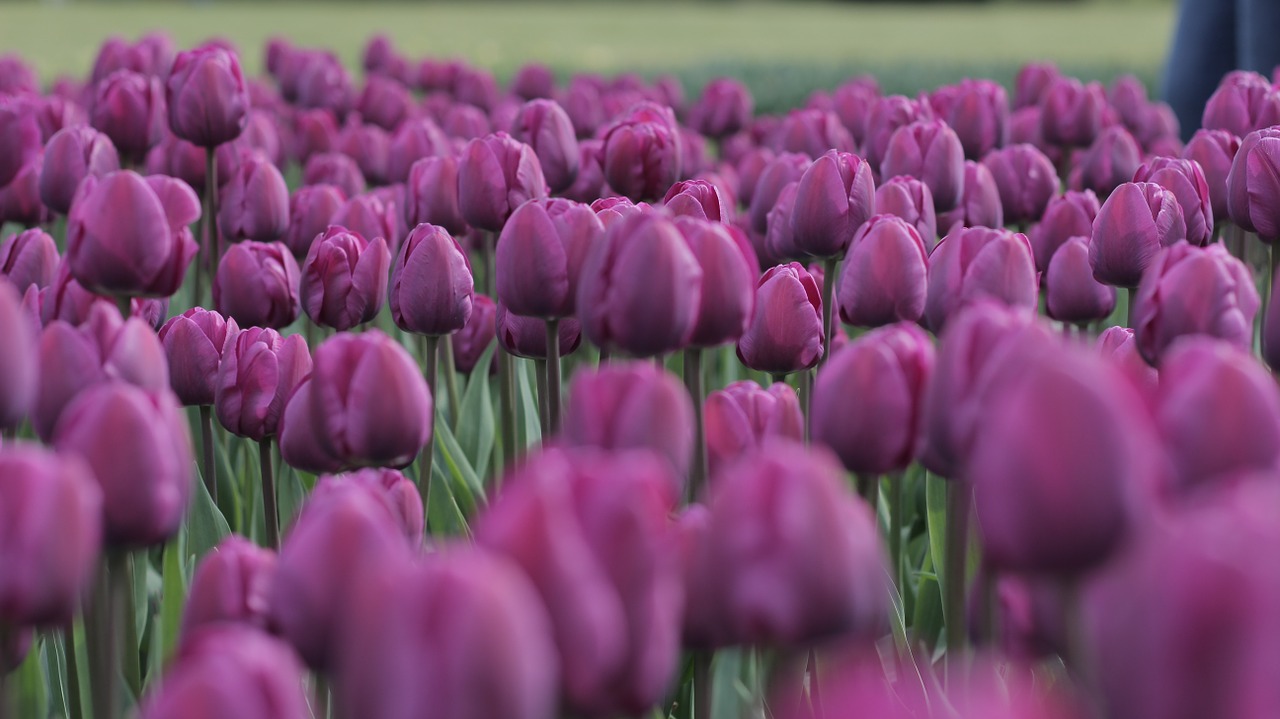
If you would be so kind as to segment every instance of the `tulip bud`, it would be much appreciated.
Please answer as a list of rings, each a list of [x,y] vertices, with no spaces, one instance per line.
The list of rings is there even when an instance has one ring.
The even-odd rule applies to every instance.
[[[1249,268],[1228,253],[1224,246],[1216,243],[1202,249],[1185,243],[1177,243],[1158,253],[1144,274],[1134,301],[1133,313],[1137,346],[1144,358],[1153,365],[1158,364],[1168,348],[1182,336],[1203,334],[1216,337],[1247,350],[1252,344],[1254,318],[1261,304]]]
[[[759,274],[759,264],[749,242],[740,230],[723,224],[680,217],[676,222],[702,272],[702,278],[698,312],[689,342],[696,347],[711,347],[736,340],[743,334],[752,313],[754,298],[754,280]]]
[[[388,132],[395,131],[413,111],[413,100],[407,88],[395,80],[377,75],[372,75],[366,79],[366,84],[355,106],[362,118]]]
[[[546,66],[538,63],[526,63],[519,68],[511,80],[510,89],[512,93],[521,98],[527,100],[552,97],[556,89],[556,81],[553,71]]]
[[[1154,182],[1173,192],[1183,212],[1187,228],[1187,241],[1195,245],[1206,245],[1214,238],[1214,218],[1208,184],[1202,169],[1195,161],[1158,156],[1142,166],[1134,175],[1134,182]]]
[[[1067,184],[1075,191],[1090,190],[1105,198],[1120,184],[1134,180],[1134,174],[1142,164],[1142,150],[1127,129],[1120,125],[1112,125],[1102,130],[1092,145],[1075,159],[1075,166],[1070,173]]]
[[[382,468],[361,470],[345,474],[326,476],[319,479],[311,495],[311,501],[333,491],[346,491],[346,485],[354,485],[365,489],[386,505],[411,548],[421,547],[425,529],[425,512],[422,498],[413,482],[397,470]]]
[[[775,436],[799,441],[803,439],[805,422],[796,393],[790,386],[783,383],[775,383],[766,390],[749,379],[732,383],[724,389],[711,392],[704,403],[704,420],[709,467],[711,475],[716,475],[721,468],[743,455],[764,445],[768,439]]]
[[[928,120],[912,123],[899,128],[893,133],[885,149],[880,171],[882,178],[903,175],[916,177],[930,188],[936,211],[945,212],[955,208],[960,201],[964,182],[964,152],[957,135],[941,120]]]
[[[856,155],[829,151],[813,162],[800,179],[791,220],[794,244],[802,253],[817,257],[835,257],[845,253],[857,230],[874,213],[875,189],[870,165]]]
[[[194,485],[194,459],[186,422],[177,403],[168,390],[152,393],[122,382],[106,382],[84,390],[69,404],[57,423],[52,442],[59,453],[79,456],[88,464],[102,490],[105,540],[113,546],[148,546],[165,542],[180,529]]]
[[[328,184],[336,186],[348,197],[353,197],[365,192],[366,182],[360,168],[352,158],[337,152],[327,152],[312,155],[306,162],[302,179],[304,185]]]
[[[876,215],[860,229],[841,268],[836,287],[840,317],[846,322],[855,326],[876,327],[901,321],[917,321],[923,316],[926,302],[929,261],[923,240],[913,227],[901,218],[891,215]]]
[[[1168,246],[1186,238],[1186,225],[1180,205],[1172,192],[1154,183],[1124,183],[1103,204],[1094,220],[1090,248],[1090,259],[1097,281],[1123,287],[1135,287],[1162,246]]]
[[[332,225],[315,239],[301,269],[299,292],[302,307],[310,319],[320,325],[342,331],[372,321],[381,309],[387,290],[387,275],[391,257],[386,242],[381,236],[370,242],[359,234],[338,225]]]
[[[311,380],[308,376],[300,382],[286,401],[284,411],[280,418],[278,429],[278,441],[282,460],[295,469],[316,474],[339,472],[344,469],[344,463],[326,448],[311,420],[313,412],[310,388]]]
[[[31,106],[3,97],[0,102],[0,159],[0,186],[7,185],[17,176],[21,169],[40,155],[42,140],[40,126]]]
[[[290,155],[301,165],[306,166],[313,155],[338,152],[338,127],[332,112],[324,109],[314,109],[312,110],[299,110],[293,114],[293,144]]]
[[[701,134],[718,139],[724,138],[737,132],[748,124],[752,118],[754,107],[754,101],[749,89],[740,82],[731,78],[716,78],[708,83],[703,89],[702,94],[690,109],[689,125]]]
[[[537,157],[551,192],[559,193],[573,185],[578,173],[580,164],[580,152],[570,116],[555,101],[547,99],[531,100],[520,108],[511,127],[512,138],[531,147]]]
[[[234,341],[240,330],[234,319],[224,319],[219,313],[195,307],[169,320],[158,333],[170,368],[170,384],[179,401],[186,406],[205,406],[214,404],[217,385],[216,380],[224,348]]]
[[[932,238],[925,238],[927,247],[931,250],[939,234],[945,234],[959,227],[1004,227],[1004,213],[1000,193],[994,177],[986,166],[978,162],[965,161],[964,182],[960,204],[955,210],[937,216],[937,231]]]
[[[224,49],[207,46],[179,53],[176,58],[165,85],[170,130],[176,135],[201,147],[211,148],[236,139],[245,129],[250,102],[246,84],[236,55]]]
[[[1090,241],[1088,237],[1072,237],[1060,246],[1050,261],[1044,277],[1047,316],[1065,323],[1080,324],[1102,320],[1110,316],[1116,305],[1116,288],[1098,282],[1094,278],[1089,258],[1089,247]]]
[[[296,105],[302,109],[321,108],[328,109],[340,117],[346,114],[352,105],[353,91],[351,78],[336,56],[326,50],[303,53],[298,59],[300,66],[296,82]]]
[[[500,301],[496,307],[494,321],[498,343],[507,353],[523,358],[543,360],[548,359],[547,328],[545,321],[509,313]],[[581,340],[581,325],[575,317],[566,317],[558,323],[557,330],[559,352],[562,357],[570,355],[579,347]]]
[[[289,228],[289,192],[282,174],[265,155],[254,153],[243,157],[233,176],[221,187],[219,205],[219,232],[230,242],[248,240],[271,242],[281,238]]]
[[[933,112],[927,100],[916,101],[901,95],[881,97],[872,107],[867,123],[866,134],[862,146],[862,153],[873,168],[881,168],[892,136],[898,129],[919,121],[933,120]]]
[[[1029,240],[1021,233],[985,228],[958,229],[940,241],[929,258],[928,291],[925,312],[928,326],[936,332],[943,328],[950,317],[960,308],[982,298],[994,299],[1012,306],[1035,307],[1037,303],[1037,276]]]
[[[590,207],[562,199],[526,202],[512,214],[498,239],[495,261],[498,300],[515,314],[528,317],[561,318],[574,314],[576,297],[584,265],[592,249],[603,241],[605,228]]]
[[[1248,133],[1234,157],[1227,179],[1227,202],[1230,219],[1243,230],[1255,232],[1261,240],[1269,244],[1280,237],[1280,211],[1273,206],[1280,197],[1280,179],[1275,175],[1280,164],[1280,128],[1273,127]]]
[[[101,177],[120,168],[119,158],[115,148],[107,136],[90,127],[81,125],[60,130],[50,140],[45,148],[39,182],[40,197],[43,204],[56,213],[64,215],[69,213],[76,190],[83,179],[88,176]]]
[[[387,181],[390,153],[390,137],[386,131],[376,125],[360,123],[356,115],[339,134],[338,150],[354,160],[362,175],[369,184],[380,185]]]
[[[635,201],[657,199],[681,176],[682,144],[678,126],[670,109],[651,103],[643,103],[634,107],[608,127],[603,136],[602,166],[606,181],[613,190]]]
[[[1218,87],[1205,104],[1200,126],[1208,130],[1224,130],[1238,137],[1243,137],[1254,131],[1280,123],[1280,96],[1265,77],[1254,72],[1244,71],[1235,71],[1224,76]]]
[[[696,179],[678,182],[670,187],[662,203],[673,216],[686,216],[714,222],[731,222],[733,217],[733,207],[718,186],[707,180]]]
[[[43,161],[41,156],[38,155],[21,168],[17,176],[7,185],[0,189],[0,223],[14,223],[28,228],[51,223],[53,218],[49,210],[41,203],[38,184]]]
[[[812,368],[823,356],[824,342],[821,293],[816,281],[801,264],[794,262],[774,267],[765,272],[757,284],[754,310],[748,328],[737,343],[737,356],[749,368],[776,374],[784,374]]]
[[[1039,103],[1042,113],[1042,130],[1044,138],[1049,143],[1063,147],[1087,147],[1094,142],[1102,128],[1106,98],[1102,86],[1096,82],[1085,85],[1075,78],[1059,77],[1049,83]]]
[[[475,369],[481,357],[495,339],[496,329],[496,305],[493,300],[483,294],[475,294],[473,298],[473,307],[472,312],[465,325],[452,336],[453,353],[456,370],[465,375],[470,375]],[[495,355],[488,369],[489,374],[497,373],[497,359]]]
[[[437,336],[456,332],[465,325],[472,311],[474,284],[469,263],[459,243],[445,230],[434,225],[420,224],[410,233],[396,257],[390,280],[389,301],[393,318],[398,327],[408,332]]]
[[[96,83],[90,116],[92,126],[107,135],[123,159],[136,163],[144,159],[147,151],[162,140],[165,127],[165,101],[164,90],[159,79],[120,69]]]
[[[231,535],[221,541],[217,547],[200,561],[191,580],[187,603],[182,618],[182,635],[190,638],[196,630],[207,626],[232,623],[265,631],[270,629],[269,611],[277,561],[276,554],[236,535]]]
[[[783,189],[788,185],[799,181],[811,164],[807,156],[796,153],[782,153],[769,162],[762,172],[752,194],[752,198],[749,208],[749,226],[754,234],[763,236],[768,230],[768,216],[777,204]]]
[[[425,223],[440,226],[453,235],[465,234],[467,227],[461,216],[458,206],[458,163],[453,157],[429,157],[414,163],[406,187],[405,220],[410,227]]]
[[[1014,144],[988,154],[982,161],[994,178],[1000,195],[1005,221],[1015,223],[1025,223],[1037,220],[1042,216],[1048,203],[1057,193],[1059,179],[1052,163],[1036,146],[1025,144]]]
[[[283,338],[273,329],[248,327],[225,344],[217,374],[217,388],[214,406],[220,423],[231,433],[258,441],[273,437],[277,434],[286,401],[294,390],[312,369],[312,360],[305,341],[300,334]]]
[[[212,289],[215,308],[223,315],[234,319],[242,326],[283,328],[293,323],[299,315],[299,267],[285,244],[277,242],[268,243],[247,241],[233,245],[224,255],[216,273]]]
[[[40,366],[37,361],[37,341],[31,324],[23,312],[21,295],[8,283],[0,280],[0,335],[6,339],[0,351],[0,428],[8,430],[16,427],[35,406]]]
[[[492,232],[499,232],[513,211],[527,200],[546,198],[546,182],[537,156],[532,148],[515,140],[505,133],[500,132],[470,141],[458,162],[458,205],[463,219],[474,227]]]
[[[1004,88],[994,81],[964,79],[958,85],[955,99],[949,111],[944,117],[961,141],[966,159],[974,161],[979,160],[992,150],[1003,146],[1007,140],[1007,128],[1010,113],[1008,99]]]
[[[39,229],[31,229],[8,237],[0,247],[0,273],[22,293],[33,284],[38,290],[48,286],[54,281],[59,263],[59,258],[56,243],[50,235]]]
[[[164,684],[142,699],[139,719],[178,719],[205,713],[218,716],[233,716],[243,719],[307,719],[311,714],[302,686],[304,675],[296,657],[283,642],[253,628],[231,625],[221,625],[202,629],[185,638],[172,665],[166,668]]]
[[[1061,74],[1057,67],[1051,63],[1026,63],[1019,71],[1015,79],[1015,93],[1014,108],[1019,109],[1031,106],[1038,106],[1049,87]]]
[[[1073,237],[1092,237],[1093,224],[1100,208],[1098,198],[1091,189],[1082,192],[1071,191],[1053,198],[1046,207],[1040,221],[1032,226],[1028,234],[1033,250],[1037,269],[1042,272],[1047,271],[1051,259],[1060,247]]]
[[[874,104],[880,97],[880,89],[874,78],[867,76],[859,76],[837,87],[831,94],[832,108],[850,134],[855,146],[860,146],[864,143],[867,132],[868,122]]]
[[[333,185],[313,185],[300,187],[290,196],[288,212],[289,224],[282,240],[296,259],[305,259],[315,239],[325,231],[335,220],[346,204],[346,199],[341,190]]]
[[[875,215],[894,215],[904,220],[914,228],[928,249],[938,239],[937,218],[929,186],[917,179],[906,175],[892,178],[880,185],[875,191]],[[998,194],[996,200],[998,205]]]
[[[1193,160],[1200,165],[1210,193],[1213,217],[1219,221],[1228,219],[1228,197],[1227,182],[1233,159],[1240,147],[1240,139],[1226,131],[1218,130],[1199,130],[1189,140],[1182,154],[1183,159]]]

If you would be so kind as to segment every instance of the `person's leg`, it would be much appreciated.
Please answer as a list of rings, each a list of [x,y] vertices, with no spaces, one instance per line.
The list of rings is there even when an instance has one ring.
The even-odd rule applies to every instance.
[[[1271,79],[1274,70],[1280,63],[1280,0],[1236,0],[1237,10],[1236,22],[1238,43],[1237,50],[1237,62],[1239,68],[1258,72]]]
[[[1237,67],[1236,16],[1236,0],[1180,0],[1179,15],[1164,74],[1162,95],[1177,115],[1184,141],[1200,127],[1204,106],[1223,75]],[[1256,0],[1257,4],[1275,4],[1273,0]]]

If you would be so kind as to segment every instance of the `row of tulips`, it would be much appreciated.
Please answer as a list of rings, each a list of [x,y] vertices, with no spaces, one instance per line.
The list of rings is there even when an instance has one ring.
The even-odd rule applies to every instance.
[[[575,76],[562,86],[545,67],[525,66],[506,88],[464,62],[410,61],[382,36],[368,42],[360,88],[332,54],[274,39],[265,48],[269,82],[244,79],[235,48],[223,40],[179,53],[163,35],[105,42],[85,83],[61,79],[44,95],[20,58],[0,60],[0,220],[29,226],[0,245],[0,670],[0,710],[29,716],[317,718],[647,716],[1267,717],[1278,707],[1280,564],[1250,560],[1280,533],[1280,394],[1253,352],[1280,363],[1280,312],[1260,243],[1280,238],[1280,89],[1250,72],[1227,75],[1185,147],[1170,112],[1128,77],[1105,89],[1029,64],[1013,89],[974,79],[915,97],[883,96],[872,78],[857,78],[781,117],[756,115],[748,88],[729,78],[711,81],[691,103],[674,80]]]

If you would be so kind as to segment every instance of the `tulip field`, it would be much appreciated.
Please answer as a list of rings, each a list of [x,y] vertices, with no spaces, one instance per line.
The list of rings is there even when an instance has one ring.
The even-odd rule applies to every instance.
[[[254,46],[156,33],[105,39],[73,69],[10,52],[0,64],[0,719],[1273,719],[1280,711],[1280,396],[1280,293],[1273,290],[1280,228],[1280,85],[1252,71],[1225,75],[1191,134],[1133,73],[1085,81],[1051,62],[1026,63],[1001,81],[976,74],[907,92],[872,73],[845,72],[828,87],[786,101],[728,71],[694,84],[671,72],[572,72],[519,58],[508,74],[364,33],[355,52],[277,33]]]

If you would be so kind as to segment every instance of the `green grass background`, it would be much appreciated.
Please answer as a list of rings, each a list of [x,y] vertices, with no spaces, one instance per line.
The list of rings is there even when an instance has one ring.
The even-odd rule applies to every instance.
[[[801,102],[812,89],[833,87],[847,75],[873,72],[890,92],[912,92],[971,75],[1009,82],[1022,61],[1045,58],[1082,77],[1108,79],[1120,72],[1132,72],[1153,85],[1165,56],[1175,12],[1171,4],[1144,2],[929,4],[863,4],[828,2],[559,2],[442,2],[424,3],[178,2],[10,3],[0,4],[0,51],[20,53],[33,61],[43,77],[86,73],[102,39],[113,34],[134,37],[149,29],[167,28],[183,47],[217,34],[236,41],[251,72],[260,70],[263,41],[280,33],[300,44],[329,46],[354,66],[363,42],[372,32],[385,31],[410,55],[460,56],[494,70],[501,79],[526,60],[542,60],[563,74],[575,70],[678,74],[692,91],[713,75],[727,73],[744,78],[756,92],[761,110],[777,110]]]

